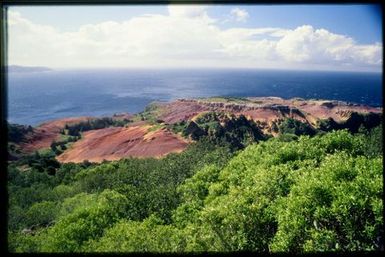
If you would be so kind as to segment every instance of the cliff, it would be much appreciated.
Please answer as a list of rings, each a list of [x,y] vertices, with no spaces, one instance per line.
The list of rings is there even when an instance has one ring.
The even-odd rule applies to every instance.
[[[48,148],[55,142],[60,141],[74,127],[81,131],[81,139],[75,137],[76,142],[61,146],[57,159],[61,162],[80,162],[87,160],[94,162],[100,162],[104,160],[115,160],[128,157],[161,157],[169,153],[183,151],[190,142],[205,135],[225,135],[229,130],[229,124],[237,124],[242,121],[242,126],[248,129],[247,134],[254,133],[253,139],[269,136],[275,136],[280,133],[280,124],[289,119],[294,121],[304,127],[303,131],[308,131],[312,132],[318,129],[325,131],[347,128],[355,133],[361,125],[369,129],[380,124],[382,120],[382,108],[378,108],[338,101],[321,100],[285,99],[274,97],[222,98],[181,99],[166,103],[153,103],[141,113],[134,115],[124,114],[112,116],[113,121],[128,121],[114,127],[108,126],[94,128],[88,126],[85,132],[83,123],[94,121],[99,118],[91,117],[68,118],[47,122],[35,128],[25,136],[24,141],[18,144],[22,152],[31,153],[37,150]],[[215,117],[216,130],[209,128],[214,120],[207,120],[208,124],[198,126],[195,122],[210,113],[219,113]],[[238,135],[244,136],[244,132],[231,128],[231,136]],[[200,132],[198,138],[196,131]]]

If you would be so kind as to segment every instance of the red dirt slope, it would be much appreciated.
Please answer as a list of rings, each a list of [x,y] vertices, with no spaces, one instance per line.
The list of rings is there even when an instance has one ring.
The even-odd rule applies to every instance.
[[[50,121],[43,123],[34,129],[34,132],[27,135],[26,141],[20,144],[20,145],[23,150],[23,152],[27,153],[31,153],[40,149],[49,147],[54,140],[58,140],[60,137],[60,130],[64,128],[67,123],[69,125],[78,123],[84,121],[94,118],[88,117],[74,117],[72,118],[67,118],[56,120]]]
[[[338,122],[344,121],[349,118],[352,112],[367,113],[371,112],[378,113],[382,113],[382,108],[378,108],[355,104],[352,104],[340,101],[314,100],[290,99],[284,99],[277,97],[248,97],[246,101],[232,102],[227,102],[223,100],[209,99],[211,98],[198,100],[192,99],[180,99],[173,102],[158,105],[161,111],[158,118],[170,124],[184,120],[185,122],[200,113],[210,111],[222,111],[232,113],[236,115],[244,115],[250,119],[257,121],[270,123],[270,122],[289,117],[299,120],[303,122],[307,122],[314,125],[317,120],[331,118]]]
[[[172,152],[181,152],[187,147],[188,142],[180,137],[165,129],[160,129],[153,131],[147,131],[151,126],[147,126],[113,127],[85,132],[82,139],[74,143],[71,148],[67,150],[62,154],[57,157],[57,160],[64,163],[71,162],[79,163],[85,160],[93,162],[101,162],[104,160],[118,160],[129,156],[136,157],[160,157]]]

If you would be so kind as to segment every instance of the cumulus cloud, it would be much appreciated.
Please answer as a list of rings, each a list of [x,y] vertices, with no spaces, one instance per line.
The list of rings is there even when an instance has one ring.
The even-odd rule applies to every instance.
[[[207,15],[206,10],[208,8],[207,6],[197,5],[169,5],[168,7],[168,11],[170,16],[179,17],[184,17],[191,18],[202,17]]]
[[[354,64],[380,65],[382,61],[382,47],[379,43],[372,45],[358,45],[352,38],[342,35],[335,34],[323,29],[315,29],[309,25],[304,25],[288,32],[277,42],[276,51],[285,60],[289,62],[317,63]]]
[[[246,10],[238,8],[233,8],[230,13],[231,13],[232,16],[236,21],[245,22],[249,16],[248,12]]]
[[[150,15],[138,16],[122,22],[109,21],[96,24],[87,24],[82,26],[76,31],[62,32],[51,26],[37,24],[22,17],[20,13],[9,11],[8,18],[9,64],[49,66],[54,67],[150,67],[160,66],[171,67],[191,66],[200,67],[235,67],[333,69],[352,69],[381,70],[382,62],[382,43],[361,45],[348,36],[336,34],[321,28],[314,28],[310,25],[304,25],[293,29],[271,28],[245,28],[235,27],[227,29],[221,29],[216,20],[209,17],[206,7],[192,5],[188,6],[177,5],[168,7],[168,15]]]

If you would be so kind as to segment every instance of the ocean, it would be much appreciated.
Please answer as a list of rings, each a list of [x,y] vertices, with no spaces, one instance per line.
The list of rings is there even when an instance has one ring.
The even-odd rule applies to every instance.
[[[250,69],[175,69],[171,70],[139,69],[80,69],[78,70],[58,70],[38,72],[9,72],[8,77],[8,115],[7,120],[12,123],[25,124],[34,126],[49,120],[66,117],[87,116],[105,116],[123,112],[136,113],[144,110],[145,106],[154,101],[168,101],[180,98],[223,96],[245,97],[250,96],[276,96],[284,98],[300,97],[306,99],[333,99],[374,106],[382,106],[382,73],[333,72],[260,70]]]

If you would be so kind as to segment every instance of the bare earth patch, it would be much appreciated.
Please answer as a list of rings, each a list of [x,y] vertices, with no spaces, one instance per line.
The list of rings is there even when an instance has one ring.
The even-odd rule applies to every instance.
[[[67,118],[50,121],[43,123],[34,129],[34,132],[28,135],[25,142],[21,143],[21,147],[25,153],[31,153],[40,149],[50,147],[51,143],[55,140],[59,140],[61,136],[60,130],[64,128],[67,123],[69,125],[93,119],[95,118],[89,117],[70,117],[72,118]]]
[[[237,102],[211,99],[193,100],[195,99],[182,99],[169,103],[159,105],[161,112],[159,118],[168,123],[175,123],[181,121],[187,121],[199,114],[199,113],[211,111],[232,113],[236,115],[245,115],[246,117],[255,121],[265,122],[269,124],[274,121],[286,118],[293,118],[303,122],[307,122],[314,125],[317,120],[322,119],[332,118],[337,122],[346,121],[352,112],[365,113],[373,112],[378,113],[382,113],[382,108],[378,108],[367,106],[347,103],[340,101],[312,100],[292,99],[284,99],[277,97],[248,97],[245,101],[241,100]]]
[[[104,160],[117,160],[128,157],[161,157],[170,153],[183,151],[187,147],[188,142],[179,136],[163,128],[153,131],[149,131],[150,125],[144,125],[146,126],[113,127],[85,132],[80,140],[74,143],[71,148],[67,150],[62,154],[57,157],[57,160],[64,163],[73,162],[78,163],[87,160],[91,162],[101,162]]]

